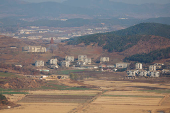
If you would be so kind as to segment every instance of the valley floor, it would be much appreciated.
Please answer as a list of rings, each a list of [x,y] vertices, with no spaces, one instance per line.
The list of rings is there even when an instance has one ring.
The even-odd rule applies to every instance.
[[[28,95],[22,94],[5,95],[12,101],[22,106],[8,109],[1,110],[1,113],[48,113],[105,113],[103,112],[109,113],[170,113],[170,84],[166,83],[167,84],[155,83],[144,83],[128,81],[114,81],[100,80],[90,79],[83,82],[89,85],[94,85],[98,87],[98,89],[90,90],[48,90],[30,91]],[[151,88],[155,88],[152,91]]]

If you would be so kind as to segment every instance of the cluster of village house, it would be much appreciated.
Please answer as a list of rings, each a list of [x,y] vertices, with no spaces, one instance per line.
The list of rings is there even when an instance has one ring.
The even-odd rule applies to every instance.
[[[101,57],[100,60],[100,64],[99,66],[91,65],[91,58],[88,58],[87,55],[78,55],[78,59],[76,63],[76,66],[79,67],[85,67],[89,69],[96,69],[100,68],[102,72],[103,71],[117,71],[117,69],[121,69],[126,68],[128,67],[129,63],[116,63],[116,65],[106,65],[103,63],[108,62],[109,62],[109,57]],[[136,63],[136,69],[134,70],[128,70],[127,73],[128,77],[142,76],[147,77],[145,76],[154,77],[158,77],[160,76],[160,72],[156,70],[158,69],[164,64],[156,63],[153,65],[149,65],[149,70],[147,71],[142,69],[142,63]],[[25,46],[24,48],[23,46],[23,51],[26,52],[46,52],[46,48],[45,47],[37,46]],[[61,61],[60,64],[61,67],[70,67],[70,64],[73,62],[75,62],[74,56],[67,56],[66,55],[65,60]],[[59,67],[57,58],[53,59],[50,59],[49,62],[50,68],[55,69]],[[35,66],[38,67],[43,67],[44,65],[44,61],[40,60],[39,60],[35,62]],[[48,71],[50,70],[46,70],[44,71]],[[75,65],[72,66],[75,67]],[[41,68],[40,71],[42,71]]]
[[[154,65],[150,65],[149,68],[148,72],[147,70],[143,70],[142,63],[136,63],[135,67],[137,68],[134,70],[129,70],[127,71],[128,77],[142,76],[147,77],[159,77],[160,75],[160,71],[157,71],[157,69],[161,69],[163,67],[161,66],[165,64],[159,63],[155,63]]]

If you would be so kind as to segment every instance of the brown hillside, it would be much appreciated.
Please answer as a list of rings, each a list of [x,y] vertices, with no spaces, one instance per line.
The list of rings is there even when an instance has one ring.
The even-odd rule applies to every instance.
[[[34,88],[38,88],[46,84],[44,83],[46,82],[44,82],[40,80],[36,80],[25,78],[10,78],[4,77],[6,78],[1,78],[0,85],[1,88],[8,89],[8,88],[13,89],[19,89]]]
[[[155,36],[151,36],[147,37],[149,36],[144,36],[137,44],[130,48],[122,52],[120,52],[126,56],[128,56],[136,54],[144,53],[148,53],[154,50],[161,49],[165,48],[170,47],[170,39],[164,38],[165,37]]]

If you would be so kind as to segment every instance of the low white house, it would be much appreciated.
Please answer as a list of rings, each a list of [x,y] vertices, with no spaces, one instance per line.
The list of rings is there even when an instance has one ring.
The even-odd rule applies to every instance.
[[[116,68],[127,68],[128,67],[128,63],[116,63]]]
[[[146,70],[139,71],[139,74],[137,75],[142,76],[146,77],[148,73]]]
[[[148,71],[148,75],[151,77],[159,77],[160,76],[160,72],[156,71]]]
[[[127,72],[128,76],[136,76],[138,72],[137,70],[128,70]]]
[[[78,61],[77,64],[79,66],[87,65],[86,64],[86,62],[82,61]]]
[[[157,63],[153,64],[157,67],[155,68],[158,69],[163,68],[161,67],[165,64],[161,63]]]

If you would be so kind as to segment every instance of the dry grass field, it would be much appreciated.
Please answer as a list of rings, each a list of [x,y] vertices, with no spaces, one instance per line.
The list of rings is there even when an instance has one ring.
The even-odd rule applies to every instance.
[[[17,101],[17,104],[20,104],[21,106],[9,109],[5,109],[0,111],[2,113],[39,113],[95,113],[149,113],[170,113],[170,89],[169,84],[155,83],[146,83],[127,81],[114,81],[100,80],[90,79],[84,81],[84,84],[93,85],[98,87],[98,90],[43,90],[31,91],[26,95],[8,95],[8,99],[9,98],[15,102]]]

